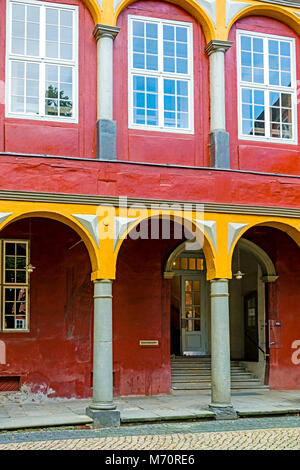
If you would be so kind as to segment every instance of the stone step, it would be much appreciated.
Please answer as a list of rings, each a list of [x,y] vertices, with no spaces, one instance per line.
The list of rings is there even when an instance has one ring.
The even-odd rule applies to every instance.
[[[172,377],[172,382],[183,381],[189,380],[191,382],[197,381],[197,380],[201,381],[206,380],[211,380],[211,376],[209,375],[205,375],[207,376],[192,376],[194,377],[188,376],[190,377],[186,376],[181,377],[181,376]],[[259,379],[258,379],[252,375],[249,376],[251,377],[237,376],[231,376],[231,380],[233,380],[238,381],[236,380],[243,381],[259,381]]]
[[[180,384],[172,385],[172,389],[175,390],[202,390],[211,389],[211,383],[209,382],[203,382],[205,383],[197,384],[184,384],[186,383]],[[269,389],[269,387],[265,385],[260,384],[259,382],[255,383],[243,382],[234,382],[236,383],[231,383],[231,389]]]
[[[172,371],[177,372],[195,372],[199,371],[204,372],[211,371],[211,368],[205,367],[207,368],[197,367],[189,367],[183,368],[179,367],[173,368],[172,366]],[[236,372],[244,372],[245,370],[245,368],[241,367],[233,367],[232,366],[231,371]]]
[[[209,380],[199,380],[195,381],[173,381],[172,384],[172,388],[183,385],[191,386],[198,385],[209,384],[212,382]],[[249,385],[253,385],[255,384],[259,386],[261,385],[259,380],[251,379],[247,380],[231,380],[231,384],[234,385],[237,383],[240,384]]]
[[[181,370],[174,370],[173,368],[172,373],[172,375],[204,375],[209,374],[211,373],[211,369],[205,369]],[[250,374],[251,376],[251,373],[247,371],[244,370],[246,369],[239,370],[235,370],[231,369],[231,374]]]
[[[176,358],[171,360],[172,372],[172,390],[176,391],[193,390],[206,390],[211,389],[211,360],[208,356],[204,358]],[[249,371],[241,364],[237,361],[231,361],[231,389],[268,389],[269,387],[264,385]]]
[[[211,379],[211,375],[209,374],[205,374],[207,375],[172,375],[172,381],[183,381],[183,380],[187,381],[202,380],[206,380]],[[235,375],[231,375],[231,379],[234,380],[246,380],[253,379],[253,375],[249,374],[242,375],[240,374],[233,374]]]

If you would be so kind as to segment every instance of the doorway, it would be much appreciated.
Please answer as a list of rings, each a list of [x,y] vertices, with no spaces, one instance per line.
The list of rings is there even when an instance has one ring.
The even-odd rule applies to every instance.
[[[174,268],[175,274],[171,282],[171,355],[180,356],[203,356],[209,354],[208,335],[208,284],[206,280],[206,273],[204,259],[202,253],[188,253],[184,252],[174,261]]]

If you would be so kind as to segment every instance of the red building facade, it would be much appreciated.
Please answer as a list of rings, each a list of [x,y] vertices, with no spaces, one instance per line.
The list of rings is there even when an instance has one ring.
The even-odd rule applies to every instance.
[[[262,383],[273,389],[299,389],[300,297],[298,290],[300,229],[299,130],[300,120],[298,103],[300,6],[283,6],[281,2],[226,2],[226,16],[214,2],[169,2],[148,0],[117,3],[100,17],[93,2],[0,0],[0,143],[1,323],[0,339],[6,348],[6,359],[0,363],[0,377],[4,382],[15,376],[19,386],[61,397],[90,397],[100,383],[100,396],[94,402],[111,403],[101,388],[106,376],[113,377],[114,395],[171,393],[171,357],[190,355],[212,356],[213,375],[221,368],[216,351],[223,351],[223,358],[241,361]],[[112,280],[112,369],[109,355],[96,360],[95,341],[99,326],[95,326],[95,307],[100,314],[108,307],[93,305],[93,281]],[[180,224],[172,212],[169,238],[163,235],[164,205],[190,204],[191,225],[204,232],[205,244],[188,254],[186,249],[179,249],[188,235],[173,237]],[[128,204],[154,209],[154,216],[133,212],[122,215],[119,207],[110,220],[109,206],[117,206],[119,196],[128,197]],[[114,249],[99,237],[104,219],[96,211],[97,207],[108,208],[108,225],[114,225]],[[158,238],[130,237],[130,231],[143,232],[153,219],[160,221]],[[229,335],[217,343],[214,334],[219,314],[225,310]],[[183,267],[166,269],[169,259],[175,267],[178,259],[204,259],[202,268]],[[225,301],[220,307],[210,302],[210,292],[225,278],[228,291],[216,293]],[[26,315],[18,318],[20,288],[27,288]],[[219,399],[229,386],[226,377],[219,387]],[[202,222],[198,224],[197,205],[201,205]],[[202,291],[198,301],[197,283],[200,278]],[[240,282],[235,275],[239,269],[244,274]],[[58,47],[60,52],[47,52],[49,47]],[[39,43],[39,53],[34,51],[34,40]],[[26,256],[20,254],[26,241]]]

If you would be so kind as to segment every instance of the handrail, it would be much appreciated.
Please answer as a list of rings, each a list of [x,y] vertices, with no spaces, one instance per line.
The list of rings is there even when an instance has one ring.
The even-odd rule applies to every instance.
[[[266,356],[267,354],[259,345],[256,341],[254,341],[245,331],[245,336],[254,344],[255,344],[262,353]]]

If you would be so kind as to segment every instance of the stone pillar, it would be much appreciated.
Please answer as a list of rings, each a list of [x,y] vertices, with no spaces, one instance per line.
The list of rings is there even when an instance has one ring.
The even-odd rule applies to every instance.
[[[231,403],[231,383],[230,360],[230,343],[229,320],[229,302],[228,279],[215,279],[211,281],[211,369],[212,399],[210,407],[216,414],[216,419],[234,419],[237,417],[235,412]]]
[[[86,412],[94,421],[94,427],[112,426],[116,426],[120,425],[120,412],[116,410],[116,406],[113,401],[113,347],[112,324],[112,280],[94,280],[94,341],[93,364],[93,397],[92,404],[87,408]]]
[[[224,64],[225,58],[225,52],[230,48],[233,43],[228,41],[213,40],[206,46],[206,51],[209,56],[210,64],[210,142],[211,166],[217,168],[230,168],[229,139],[229,135],[226,131],[225,106],[225,68]]]
[[[118,33],[121,28],[97,24],[94,30],[94,35],[97,41],[97,158],[105,160],[116,160],[116,124],[113,120],[113,42]]]

